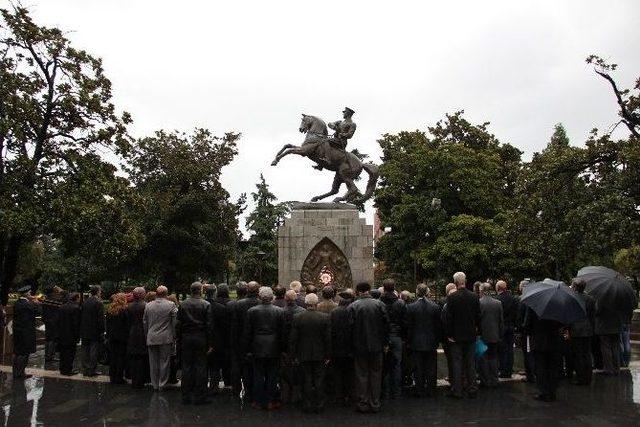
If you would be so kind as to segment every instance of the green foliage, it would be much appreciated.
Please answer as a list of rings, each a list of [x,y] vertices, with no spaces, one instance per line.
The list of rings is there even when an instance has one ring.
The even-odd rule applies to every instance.
[[[260,182],[256,184],[256,190],[251,195],[256,207],[247,217],[246,224],[250,234],[249,239],[240,243],[240,250],[238,256],[238,263],[240,271],[240,278],[244,280],[260,280],[267,285],[277,284],[278,272],[277,243],[277,227],[283,223],[285,215],[289,212],[290,206],[286,203],[276,203],[276,196],[270,190],[262,174],[260,174]]]
[[[237,222],[238,206],[229,201],[229,195],[219,181],[222,168],[230,163],[237,152],[236,142],[241,135],[229,132],[222,137],[213,136],[207,129],[197,129],[191,134],[160,131],[153,136],[140,139],[133,146],[130,159],[126,169],[143,202],[144,215],[142,219],[143,229],[146,240],[130,270],[138,275],[155,277],[156,281],[162,281],[172,288],[190,283],[198,277],[220,279],[225,275],[228,261],[232,256],[237,235]]]

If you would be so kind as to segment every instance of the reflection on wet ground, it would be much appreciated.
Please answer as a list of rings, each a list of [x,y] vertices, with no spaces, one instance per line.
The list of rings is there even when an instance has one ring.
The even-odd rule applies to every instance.
[[[345,426],[357,423],[374,426],[415,426],[427,424],[455,425],[465,423],[494,426],[507,424],[526,425],[627,425],[640,425],[640,362],[633,362],[631,369],[623,372],[617,378],[595,375],[593,384],[588,387],[574,386],[565,381],[561,385],[556,403],[541,403],[531,399],[537,390],[533,385],[522,383],[508,383],[495,390],[481,390],[476,400],[453,401],[442,396],[435,399],[405,398],[384,402],[382,412],[375,415],[356,414],[351,408],[330,404],[321,415],[305,415],[297,407],[286,407],[278,412],[265,412],[242,407],[238,400],[227,395],[216,397],[210,406],[183,406],[180,402],[180,393],[178,388],[155,394],[150,390],[133,391],[130,387],[63,379],[34,377],[27,380],[13,383],[9,374],[0,373],[0,426],[51,426],[80,424],[85,425],[151,425],[155,427],[170,425],[212,425],[235,426],[276,425]]]

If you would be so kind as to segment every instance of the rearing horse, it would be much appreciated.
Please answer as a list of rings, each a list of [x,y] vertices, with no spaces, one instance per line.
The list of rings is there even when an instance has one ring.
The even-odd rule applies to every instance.
[[[333,147],[330,142],[326,125],[324,121],[314,116],[302,114],[302,120],[298,131],[306,134],[304,142],[299,147],[288,143],[279,151],[271,165],[276,166],[281,159],[290,154],[294,154],[307,157],[318,164],[318,169],[324,168],[335,172],[332,189],[327,193],[313,197],[311,201],[316,201],[337,194],[343,182],[347,187],[347,192],[342,196],[335,198],[334,202],[346,201],[360,205],[370,198],[374,192],[378,176],[378,166],[372,163],[363,163],[355,154]],[[369,177],[365,193],[361,194],[354,182],[359,176],[363,169],[368,173]]]

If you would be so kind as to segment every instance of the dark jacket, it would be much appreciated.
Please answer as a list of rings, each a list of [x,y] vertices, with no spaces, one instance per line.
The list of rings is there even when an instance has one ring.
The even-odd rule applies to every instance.
[[[129,335],[129,330],[127,310],[125,309],[114,315],[107,313],[106,318],[106,334],[107,338],[110,343],[122,343],[126,345]]]
[[[576,297],[584,303],[586,310],[586,317],[574,323],[569,327],[570,337],[575,338],[591,337],[594,333],[595,315],[595,308],[596,304],[594,298],[584,293],[576,293]]]
[[[441,309],[437,304],[425,298],[420,298],[407,306],[405,319],[407,334],[407,344],[412,351],[429,352],[435,351],[442,338],[441,315]]]
[[[181,303],[177,314],[178,326],[178,336],[182,338],[189,336],[196,336],[205,341],[209,347],[213,345],[213,316],[210,303],[204,299],[191,296]]]
[[[406,307],[405,303],[393,292],[384,292],[381,296],[380,300],[386,305],[387,312],[389,319],[389,330],[390,336],[404,337],[404,330]]]
[[[622,312],[602,305],[596,302],[595,319],[595,335],[613,335],[618,334],[622,331],[623,317],[627,317]]]
[[[351,330],[352,326],[350,322],[350,313],[348,308],[352,301],[343,299],[335,309],[330,313],[331,329],[331,338],[332,358],[340,358],[352,356],[352,334]]]
[[[105,327],[104,309],[102,301],[98,298],[93,296],[85,300],[82,306],[81,333],[81,337],[83,341],[101,341],[103,338]]]
[[[329,315],[325,313],[314,310],[308,310],[295,315],[293,321],[290,339],[290,344],[291,354],[301,362],[314,361],[320,361],[329,359],[331,354],[331,324]]]
[[[525,313],[523,328],[525,333],[530,336],[530,351],[560,353],[562,341],[560,331],[563,325],[556,321],[543,319],[539,319],[535,312],[531,309],[527,307]]]
[[[484,342],[493,344],[498,343],[501,339],[504,328],[503,317],[503,311],[501,302],[488,295],[484,295],[480,300],[480,329],[482,338]]]
[[[273,304],[274,305],[281,308],[284,308],[286,304],[286,301],[283,296],[282,298],[278,298],[274,299]]]
[[[387,314],[386,307],[384,303],[371,297],[370,295],[365,295],[357,298],[348,308],[350,315],[350,323],[352,327],[352,333],[353,349],[355,353],[380,352],[389,342],[389,318]]]
[[[504,327],[507,328],[513,329],[516,325],[518,317],[518,311],[519,303],[518,298],[512,295],[510,291],[504,291],[495,297],[502,303]]]
[[[42,303],[42,320],[45,326],[45,337],[46,341],[55,341],[57,337],[58,333],[58,320],[59,310],[62,304],[60,300],[52,298],[46,298]]]
[[[284,318],[282,309],[269,303],[262,303],[253,307],[248,310],[244,326],[244,343],[243,348],[255,358],[278,358],[285,349],[284,334],[283,324]]]
[[[35,325],[36,319],[39,309],[36,304],[22,297],[15,302],[13,318],[13,336],[14,354],[21,355],[27,355],[36,352],[36,336]]]
[[[234,303],[232,307],[233,311],[232,322],[232,336],[236,338],[237,349],[236,350],[238,354],[242,355],[248,352],[244,345],[243,335],[245,330],[245,326],[246,316],[249,309],[259,304],[259,301],[256,295],[251,295]]]
[[[81,316],[81,309],[78,304],[70,301],[62,305],[58,313],[58,323],[57,327],[59,332],[57,342],[63,346],[76,346],[80,338]]]
[[[129,330],[127,345],[127,353],[134,355],[142,355],[147,354],[146,337],[144,331],[143,319],[146,302],[143,300],[135,300],[129,304],[127,308],[127,322]]]
[[[290,304],[288,304],[283,307],[283,340],[288,346],[290,341],[290,334],[294,316],[297,314],[305,311],[305,309],[299,306],[294,301]],[[290,348],[286,351],[290,352]]]
[[[479,299],[477,295],[465,288],[459,288],[458,290],[447,297],[446,328],[446,336],[453,338],[456,342],[475,341],[480,319]]]
[[[216,298],[211,305],[213,334],[213,346],[215,353],[224,355],[229,352],[231,337],[231,309],[227,305],[229,298]]]

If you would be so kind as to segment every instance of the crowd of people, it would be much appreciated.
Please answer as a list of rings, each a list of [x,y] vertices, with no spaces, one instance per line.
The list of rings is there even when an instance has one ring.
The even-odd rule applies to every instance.
[[[183,404],[206,404],[212,396],[227,390],[257,409],[278,410],[282,404],[300,404],[306,412],[320,412],[329,399],[346,405],[353,404],[358,412],[379,412],[382,399],[396,399],[408,392],[420,398],[437,396],[438,349],[442,347],[446,356],[449,386],[446,396],[456,399],[476,397],[479,388],[498,388],[500,379],[513,377],[514,349],[522,350],[527,382],[537,383],[539,401],[555,401],[559,378],[567,376],[577,385],[590,385],[594,366],[605,375],[618,375],[621,365],[629,363],[628,328],[630,314],[606,311],[584,292],[585,281],[575,278],[570,286],[586,307],[587,317],[569,326],[540,318],[508,290],[507,282],[477,283],[469,290],[464,272],[457,272],[445,289],[445,298],[435,302],[427,285],[419,284],[413,293],[397,291],[394,280],[386,279],[380,289],[372,289],[369,283],[358,283],[354,290],[309,286],[305,290],[299,281],[292,282],[288,288],[260,286],[257,282],[237,283],[235,299],[230,298],[229,286],[192,283],[188,297],[180,302],[164,285],[149,293],[142,287],[113,295],[105,311],[100,286],[91,287],[90,296],[81,303],[80,295],[53,287],[42,302],[30,295],[30,287],[21,288],[14,310],[14,380],[24,378],[29,355],[36,351],[35,318],[41,311],[45,327],[45,359],[50,362],[58,353],[60,374],[73,376],[77,347],[80,342],[82,375],[94,376],[107,348],[110,383],[142,388],[148,384],[159,393],[171,384],[180,384]],[[519,284],[521,293],[529,282]]]

